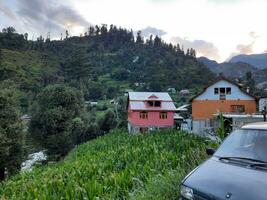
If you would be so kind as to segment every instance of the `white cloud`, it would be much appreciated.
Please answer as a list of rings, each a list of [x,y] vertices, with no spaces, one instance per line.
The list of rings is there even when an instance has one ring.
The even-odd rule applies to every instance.
[[[145,27],[147,28],[141,29],[142,35],[143,36],[146,38],[150,37],[150,35],[152,35],[156,36],[156,35],[160,37],[161,37],[167,33],[167,32],[161,29],[158,29],[154,27],[149,26]]]
[[[197,52],[197,56],[203,56],[207,57],[211,59],[219,60],[220,58],[218,49],[213,43],[202,40],[195,40],[191,41],[187,39],[183,39],[180,37],[173,37],[169,40],[174,44],[178,44],[177,43],[183,46],[185,50],[189,48],[194,48]]]
[[[170,41],[171,37],[176,36],[187,37],[189,41],[199,40],[208,41],[220,50],[214,54],[219,54],[218,61],[222,61],[229,57],[229,53],[233,52],[249,50],[245,45],[251,44],[252,37],[258,37],[253,45],[252,52],[257,53],[263,52],[266,48],[267,40],[267,29],[265,25],[267,17],[267,0],[171,0],[137,0],[133,1],[129,0],[66,0],[59,3],[68,5],[71,10],[76,11],[74,16],[86,21],[96,24],[113,24],[135,30],[140,30],[145,27],[153,27],[165,31],[169,34],[163,35],[163,39]],[[60,21],[62,17],[66,18],[70,16],[69,12],[62,12],[59,10],[53,11],[57,12],[53,14],[54,22],[65,28],[65,22]],[[48,4],[52,10],[58,5],[53,2],[59,2],[58,0],[52,1],[50,0],[46,1],[36,0],[36,1]],[[53,24],[41,23],[40,25],[34,24],[40,29],[47,29],[47,27],[53,26]],[[22,22],[16,22],[22,27],[26,29]],[[33,5],[29,3],[28,8],[32,9]],[[248,35],[252,29],[255,33]],[[85,26],[83,22],[78,26]],[[238,49],[235,48],[241,44]],[[207,48],[211,49],[208,44]],[[70,17],[69,20],[73,19]]]

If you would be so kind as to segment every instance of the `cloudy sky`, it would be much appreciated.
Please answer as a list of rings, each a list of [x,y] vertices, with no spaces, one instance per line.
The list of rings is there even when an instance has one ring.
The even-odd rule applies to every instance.
[[[30,38],[35,38],[42,33],[45,36],[49,31],[52,38],[58,38],[67,28],[72,35],[78,35],[86,30],[89,25],[102,24],[112,24],[135,30],[133,31],[142,30],[144,36],[151,34],[151,33],[159,35],[167,42],[178,43],[182,44],[186,48],[191,47],[197,49],[197,56],[206,56],[219,62],[224,61],[233,55],[244,54],[261,53],[267,51],[267,27],[266,23],[267,15],[267,0],[134,0],[60,0],[0,0],[0,29],[9,26],[14,26],[18,32],[28,32]]]

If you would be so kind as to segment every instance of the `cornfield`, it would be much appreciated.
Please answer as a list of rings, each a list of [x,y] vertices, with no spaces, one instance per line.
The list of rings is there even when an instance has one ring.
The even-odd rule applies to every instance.
[[[58,163],[36,168],[31,172],[25,172],[21,173],[0,185],[0,199],[36,199],[40,200],[77,199],[89,200],[112,199],[179,199],[179,185],[183,177],[206,158],[205,151],[206,145],[204,139],[199,137],[181,132],[174,131],[170,131],[141,135],[130,135],[121,130],[117,130],[109,134],[98,138],[81,145],[76,148],[62,161]]]

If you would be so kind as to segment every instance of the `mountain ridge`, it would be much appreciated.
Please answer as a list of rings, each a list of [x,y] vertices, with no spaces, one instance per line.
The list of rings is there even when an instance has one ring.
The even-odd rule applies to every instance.
[[[241,54],[233,57],[228,61],[231,63],[241,62],[245,62],[254,66],[259,69],[266,69],[267,67],[267,53],[262,53],[260,54],[251,54],[247,55],[245,54]]]

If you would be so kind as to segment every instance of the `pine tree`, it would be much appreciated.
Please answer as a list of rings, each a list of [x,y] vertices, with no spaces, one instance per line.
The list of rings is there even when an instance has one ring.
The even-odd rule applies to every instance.
[[[144,41],[141,35],[141,31],[138,31],[137,34],[136,43],[139,44],[143,44],[144,42]]]
[[[66,39],[69,37],[69,31],[67,30],[65,31]]]
[[[156,47],[160,47],[162,43],[160,38],[157,36],[156,36],[154,40],[154,46]]]

